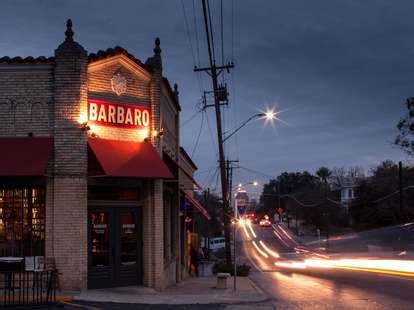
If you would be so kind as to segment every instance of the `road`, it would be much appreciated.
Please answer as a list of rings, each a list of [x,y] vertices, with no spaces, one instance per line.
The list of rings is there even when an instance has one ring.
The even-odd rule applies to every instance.
[[[363,265],[367,260],[356,260],[342,261],[340,255],[328,258],[324,254],[305,247],[301,247],[291,232],[282,226],[276,225],[264,228],[254,224],[250,225],[246,224],[238,229],[238,244],[239,261],[248,263],[254,266],[251,278],[267,295],[271,301],[264,305],[257,305],[258,310],[262,306],[268,309],[406,309],[414,309],[414,273],[372,269],[375,261],[368,261],[369,265]],[[403,261],[390,267],[396,266],[401,270],[403,263],[414,263],[410,261]],[[333,267],[330,262],[331,260],[339,263]],[[279,265],[275,266],[276,261]]]

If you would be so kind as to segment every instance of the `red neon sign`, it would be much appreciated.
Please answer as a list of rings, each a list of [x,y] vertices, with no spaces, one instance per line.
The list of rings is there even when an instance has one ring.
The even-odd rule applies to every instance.
[[[128,128],[136,128],[140,129],[149,127],[150,123],[150,111],[148,107],[144,106],[121,104],[107,102],[99,100],[88,99],[88,123],[105,126]]]

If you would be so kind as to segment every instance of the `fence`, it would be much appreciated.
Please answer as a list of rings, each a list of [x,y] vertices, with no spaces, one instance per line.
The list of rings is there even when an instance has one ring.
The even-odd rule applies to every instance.
[[[26,305],[31,306],[52,303],[56,303],[56,290],[57,274],[56,270],[48,270],[46,271],[0,271],[0,298],[1,296],[0,306],[14,306]]]

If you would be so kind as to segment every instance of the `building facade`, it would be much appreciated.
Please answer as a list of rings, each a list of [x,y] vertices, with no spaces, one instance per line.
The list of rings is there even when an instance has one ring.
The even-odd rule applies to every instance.
[[[57,267],[60,288],[74,290],[129,285],[141,285],[161,289],[182,279],[181,226],[179,176],[179,107],[177,85],[172,89],[167,79],[163,77],[160,41],[156,39],[153,54],[144,64],[119,46],[92,54],[87,52],[74,38],[72,23],[68,19],[64,42],[55,49],[54,57],[0,58],[0,256],[45,256],[47,264]]]

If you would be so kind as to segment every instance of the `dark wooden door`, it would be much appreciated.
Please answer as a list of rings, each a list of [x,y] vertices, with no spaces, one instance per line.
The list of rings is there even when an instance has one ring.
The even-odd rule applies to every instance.
[[[88,224],[89,229],[88,270],[88,288],[99,288],[119,286],[136,285],[142,284],[142,222],[140,208],[134,207],[95,207],[89,209]]]

